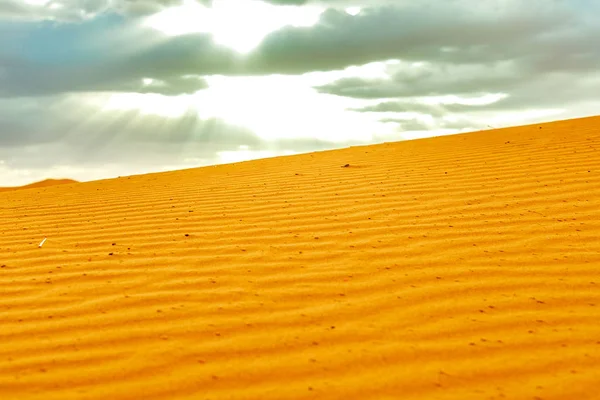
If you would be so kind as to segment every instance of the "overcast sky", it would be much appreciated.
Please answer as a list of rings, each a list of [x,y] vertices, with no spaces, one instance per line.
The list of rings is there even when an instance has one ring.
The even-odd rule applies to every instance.
[[[50,177],[89,180],[372,143],[401,140],[598,114],[600,105],[600,2],[593,0],[267,0],[0,0],[0,186],[20,185]]]

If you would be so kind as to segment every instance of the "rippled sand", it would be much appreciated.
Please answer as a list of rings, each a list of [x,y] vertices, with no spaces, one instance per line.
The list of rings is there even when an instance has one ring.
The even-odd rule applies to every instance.
[[[220,166],[83,183],[3,191],[0,198],[0,399],[17,399],[594,399],[600,387],[600,117],[283,157]]]

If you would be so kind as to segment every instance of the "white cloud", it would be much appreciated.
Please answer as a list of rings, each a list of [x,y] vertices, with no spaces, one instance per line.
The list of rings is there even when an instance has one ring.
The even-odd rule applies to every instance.
[[[358,15],[361,11],[361,7],[349,7],[345,9],[346,13],[347,13],[350,15],[354,16]]]
[[[301,7],[291,6],[276,6],[256,0],[214,0],[210,8],[191,0],[186,0],[182,6],[169,8],[147,18],[144,24],[168,35],[174,36],[192,33],[208,33],[212,35],[217,43],[231,48],[241,53],[247,53],[256,47],[270,33],[286,26],[306,27],[314,25],[318,20],[323,8],[312,6]]]

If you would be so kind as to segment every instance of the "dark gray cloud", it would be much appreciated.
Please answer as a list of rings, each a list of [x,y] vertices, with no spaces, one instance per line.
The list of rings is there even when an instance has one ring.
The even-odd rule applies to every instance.
[[[417,119],[403,119],[387,118],[383,118],[380,122],[390,123],[394,123],[398,124],[398,129],[401,131],[427,131],[432,129],[432,126],[424,122]]]
[[[492,62],[488,64],[480,64],[434,63],[428,62],[421,65],[403,64],[391,75],[390,79],[345,78],[317,88],[321,92],[343,96],[368,99],[385,98],[406,98],[422,96],[439,96],[451,94],[459,95],[464,94],[493,93],[510,89],[519,85],[522,81],[530,79],[539,72],[534,69],[531,62],[525,59],[517,60]]]
[[[528,109],[576,109],[577,105],[595,100],[600,87],[600,76],[596,67],[600,64],[600,31],[599,26],[592,24],[583,11],[571,10],[564,16],[571,24],[548,25],[543,30],[525,35],[518,39],[514,37],[505,43],[499,42],[497,47],[477,46],[472,50],[481,54],[474,60],[468,56],[455,58],[455,54],[465,50],[455,46],[439,47],[438,55],[418,60],[403,59],[399,64],[389,66],[389,79],[349,78],[344,78],[316,88],[319,92],[358,99],[385,100],[377,104],[352,110],[375,113],[418,113],[428,115],[439,120],[448,115],[469,114],[467,115],[521,112]],[[455,104],[425,104],[422,99],[433,96],[450,96],[477,97],[491,93],[505,94],[505,98],[490,104],[475,105]],[[541,14],[539,21],[547,17],[555,17]],[[500,59],[494,52],[499,48]],[[437,127],[445,127],[440,122]]]
[[[418,113],[427,115],[437,118],[452,114],[469,114],[501,112],[514,112],[529,109],[560,109],[568,105],[572,107],[577,104],[589,102],[597,99],[597,94],[600,90],[600,76],[597,72],[579,75],[575,78],[571,73],[564,71],[543,73],[536,76],[516,75],[514,84],[491,88],[482,85],[481,89],[488,93],[496,93],[500,92],[505,96],[499,100],[478,104],[450,103],[446,104],[424,103],[422,99],[434,93],[426,92],[417,92],[409,96],[396,96],[397,100],[386,100],[373,105],[351,109],[349,111],[377,113]],[[457,85],[454,91],[444,91],[436,94],[452,95],[456,94],[481,95],[480,89],[475,92],[469,91],[463,92],[461,87]],[[375,94],[380,90],[379,83],[374,84],[372,88],[364,81],[363,91],[373,90]],[[388,98],[395,96],[381,96]]]
[[[169,95],[190,94],[207,87],[206,82],[197,72],[207,76],[206,72],[217,73],[223,67],[231,63],[235,53],[224,48],[214,45],[209,35],[192,35],[163,41],[148,50],[111,53],[109,49],[101,47],[96,51],[108,51],[104,54],[77,55],[76,51],[69,53],[64,49],[65,57],[76,58],[62,63],[44,60],[33,62],[20,54],[8,54],[3,56],[0,50],[0,97],[43,96],[69,92],[126,92],[155,93]],[[159,39],[158,33],[150,30],[137,32],[136,38],[144,37],[148,40]],[[143,84],[146,78],[154,79],[151,84]],[[195,68],[203,63],[204,68]],[[80,46],[88,46],[84,41]],[[61,52],[59,47],[54,54]],[[122,46],[131,46],[128,42]]]
[[[374,105],[353,109],[349,109],[349,111],[382,113],[419,113],[433,116],[440,117],[448,113],[448,108],[440,105],[425,104],[412,101],[385,101]]]
[[[495,46],[476,46],[469,49],[469,39],[465,39],[462,47],[438,46],[437,55],[431,55],[415,61],[424,61],[421,65],[409,63],[410,57],[401,57],[404,61],[392,74],[390,79],[377,79],[345,78],[317,88],[322,92],[337,95],[364,99],[445,95],[450,94],[505,92],[519,87],[525,82],[555,73],[566,73],[582,75],[596,72],[600,59],[599,44],[600,26],[582,24],[577,28],[561,25],[553,26],[549,19],[547,29],[519,37],[499,37],[495,40],[506,39]],[[477,29],[477,35],[482,32]],[[572,16],[565,18],[570,20]]]
[[[419,4],[411,6],[397,7],[390,6],[367,9],[357,16],[351,16],[342,11],[331,9],[325,12],[318,24],[310,28],[286,28],[269,35],[253,55],[253,66],[258,70],[271,68],[283,73],[302,73],[307,71],[340,69],[353,65],[360,65],[379,60],[400,59],[407,61],[432,61],[450,63],[487,63],[512,59],[538,53],[536,46],[544,46],[543,42],[537,40],[545,35],[558,32],[573,23],[576,18],[572,11],[560,7],[535,10],[529,8],[500,10],[496,12],[479,12],[465,8],[451,2],[445,2],[434,8]],[[581,30],[580,35],[590,39],[592,26],[587,31]],[[560,37],[552,41],[547,41],[544,50],[560,41]]]
[[[118,65],[100,67],[96,68],[58,67],[47,67],[44,71],[40,71],[28,63],[24,63],[19,60],[4,60],[4,65],[10,65],[8,72],[3,74],[3,68],[0,66],[0,97],[45,96],[68,92],[124,92],[151,93],[167,95],[173,95],[190,94],[208,87],[203,77],[192,75],[173,75],[163,74],[152,68],[135,70],[123,68],[119,69]],[[148,78],[153,80],[145,83]]]

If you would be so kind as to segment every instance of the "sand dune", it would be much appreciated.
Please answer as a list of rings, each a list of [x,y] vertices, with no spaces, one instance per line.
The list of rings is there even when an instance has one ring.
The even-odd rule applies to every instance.
[[[40,187],[54,186],[64,184],[70,184],[77,183],[77,181],[69,179],[47,179],[45,180],[26,185],[22,186],[14,187],[0,187],[0,192],[5,191],[18,190],[23,189],[42,188]]]
[[[0,399],[598,399],[600,375],[600,116],[568,121],[268,159],[212,167],[44,188],[45,196],[31,196],[31,190],[0,193],[0,344]]]

